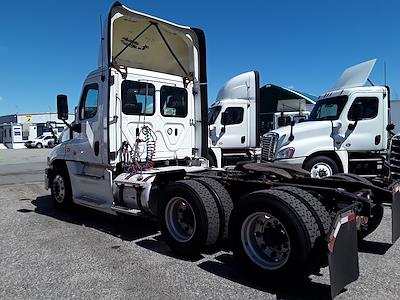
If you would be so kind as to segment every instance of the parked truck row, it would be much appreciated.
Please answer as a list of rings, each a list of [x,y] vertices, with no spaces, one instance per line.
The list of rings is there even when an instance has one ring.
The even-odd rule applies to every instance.
[[[282,163],[298,165],[309,171],[312,177],[319,178],[343,172],[355,174],[381,182],[381,184],[386,185],[400,178],[400,136],[393,133],[394,127],[391,119],[390,90],[389,86],[364,86],[377,60],[372,60],[351,67],[345,70],[331,91],[322,94],[306,122],[276,129],[264,135],[263,140],[262,158],[266,161],[278,161]]]
[[[345,285],[358,278],[357,240],[366,236],[378,227],[382,216],[376,214],[385,202],[392,205],[393,243],[400,234],[399,217],[400,185],[396,182],[389,188],[377,185],[358,177],[337,176],[318,179],[310,177],[307,171],[289,164],[245,162],[227,169],[209,167],[209,140],[205,35],[202,30],[176,24],[129,9],[116,2],[109,12],[101,45],[100,66],[89,74],[84,83],[74,122],[69,125],[72,138],[54,147],[47,158],[46,184],[57,207],[67,207],[75,203],[115,215],[152,216],[158,219],[163,237],[175,253],[186,256],[195,255],[210,247],[217,248],[227,239],[237,261],[245,268],[264,278],[266,282],[301,280],[329,264],[332,296],[337,295]],[[58,118],[65,121],[68,116],[67,95],[57,95]],[[252,94],[258,94],[255,84]]]

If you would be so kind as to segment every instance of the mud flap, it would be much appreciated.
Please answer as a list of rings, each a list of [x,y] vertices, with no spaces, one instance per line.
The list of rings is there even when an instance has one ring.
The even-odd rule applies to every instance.
[[[353,205],[338,212],[331,228],[331,230],[328,236],[328,253],[331,291],[332,298],[336,297],[346,285],[357,280],[359,276],[358,247],[356,221]]]
[[[400,182],[398,182],[394,185],[393,189],[392,210],[392,243],[394,244],[400,236]]]

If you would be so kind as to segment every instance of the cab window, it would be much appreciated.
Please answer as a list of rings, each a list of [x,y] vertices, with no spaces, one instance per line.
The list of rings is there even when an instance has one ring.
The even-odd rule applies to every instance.
[[[95,116],[97,112],[98,100],[99,91],[98,84],[92,84],[85,86],[82,96],[81,102],[80,105],[79,116],[80,120],[83,120],[91,118]]]
[[[225,115],[222,126],[223,125],[231,125],[238,124],[242,123],[243,119],[244,109],[241,107],[229,107],[225,110],[224,115]]]
[[[187,90],[183,88],[174,87],[168,86],[162,86],[160,92],[160,99],[161,115],[168,117],[186,117],[188,112],[188,97]]]
[[[215,106],[211,108],[210,108],[208,112],[208,125],[210,125],[214,124],[221,110],[221,106]]]
[[[374,97],[360,97],[355,99],[348,113],[348,118],[350,121],[354,121],[353,116],[353,111],[354,103],[361,103],[363,107],[362,121],[363,120],[368,119],[372,119],[376,117],[378,113],[378,102],[379,104],[378,98]]]
[[[154,115],[155,88],[153,84],[148,83],[125,80],[122,84],[122,110],[124,114],[129,115]]]

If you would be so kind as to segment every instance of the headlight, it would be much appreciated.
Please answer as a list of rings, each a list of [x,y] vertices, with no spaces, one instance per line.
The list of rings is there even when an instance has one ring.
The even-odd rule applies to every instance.
[[[288,159],[293,157],[295,150],[295,148],[291,147],[287,148],[285,148],[279,151],[278,152],[276,155],[276,159]]]

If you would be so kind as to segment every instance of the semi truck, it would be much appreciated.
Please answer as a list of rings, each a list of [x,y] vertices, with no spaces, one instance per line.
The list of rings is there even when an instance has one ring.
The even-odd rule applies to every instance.
[[[169,22],[128,8],[117,2],[110,8],[101,44],[100,66],[88,75],[84,82],[75,121],[70,124],[66,122],[68,114],[67,95],[57,95],[58,118],[65,121],[71,132],[72,138],[56,146],[48,155],[45,183],[57,208],[70,208],[77,204],[118,216],[149,216],[158,219],[163,238],[175,254],[186,256],[197,255],[208,248],[219,249],[227,239],[236,259],[245,268],[269,282],[282,282],[299,281],[329,264],[332,297],[337,295],[344,286],[358,278],[357,236],[364,237],[378,226],[380,222],[355,222],[360,219],[375,220],[370,207],[392,203],[393,241],[400,235],[399,217],[400,185],[395,183],[391,189],[384,189],[371,183],[340,178],[313,179],[301,168],[269,163],[241,163],[233,169],[209,168],[208,163],[207,84],[205,35],[202,30]]]
[[[395,135],[390,110],[390,88],[386,86],[365,86],[376,61],[375,59],[348,68],[344,71],[331,91],[322,94],[306,122],[285,127],[274,130],[263,136],[263,143],[262,158],[266,161],[278,161],[282,163],[299,165],[310,172],[311,176],[317,178],[333,175],[337,173],[348,173],[357,174],[363,177],[382,180],[389,182],[400,178],[400,135]]]
[[[211,105],[208,115],[209,137],[209,148],[208,159],[211,165],[221,167],[235,164],[239,161],[260,158],[261,152],[260,139],[262,135],[272,130],[291,123],[305,121],[310,113],[308,109],[316,103],[308,97],[293,90],[270,84],[260,87],[258,71],[251,71],[236,76],[227,81],[219,91],[215,102]]]

